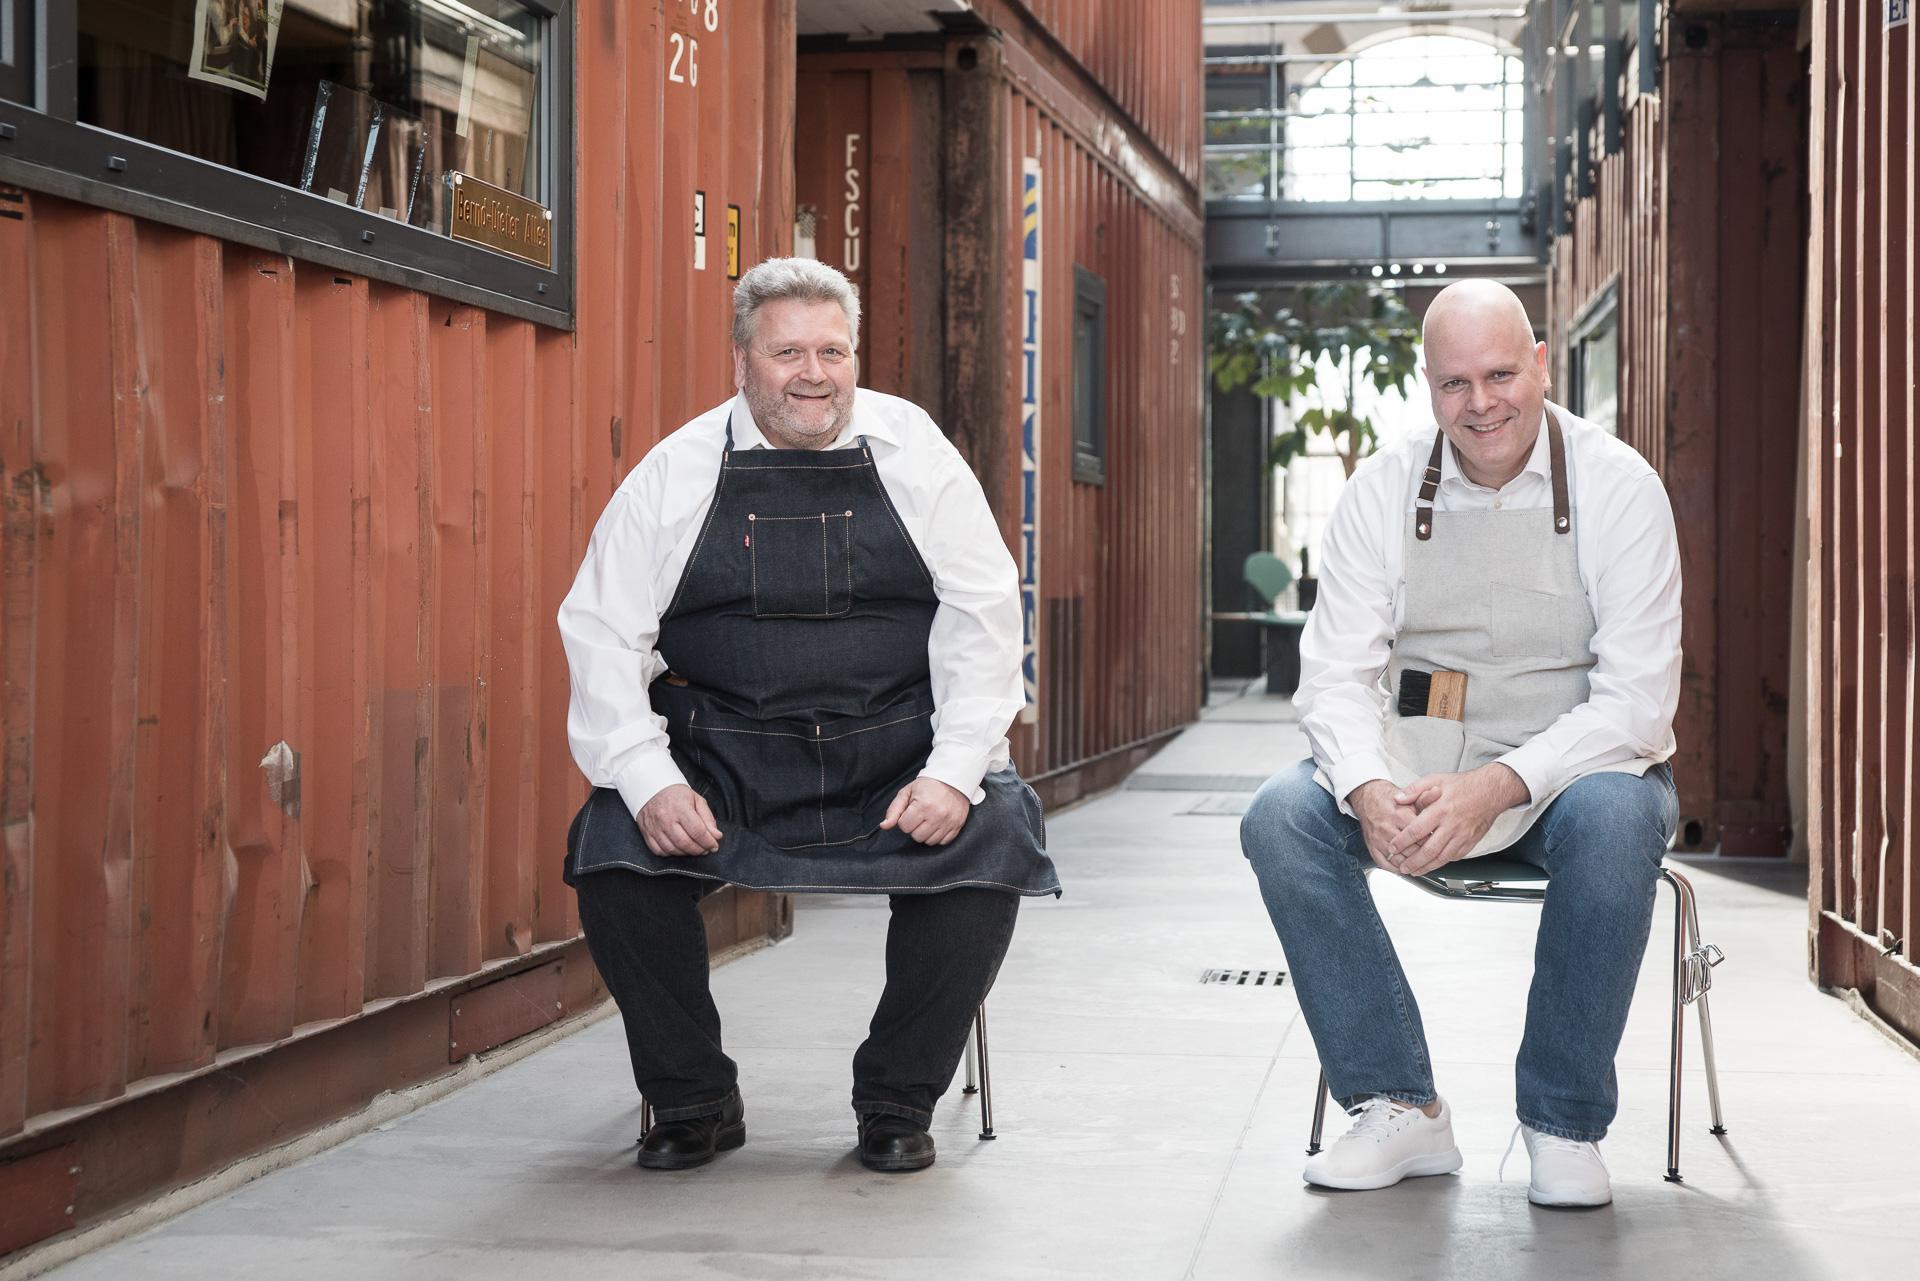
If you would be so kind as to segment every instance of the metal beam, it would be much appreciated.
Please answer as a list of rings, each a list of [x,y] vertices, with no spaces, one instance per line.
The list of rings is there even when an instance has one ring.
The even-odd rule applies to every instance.
[[[1397,262],[1410,274],[1412,264],[1447,265],[1449,273],[1492,261],[1507,270],[1538,262],[1535,240],[1525,227],[1525,200],[1504,199],[1491,201],[1247,202],[1219,201],[1208,205],[1206,242],[1208,270],[1218,276],[1269,277],[1308,270],[1389,268]]]
[[[1457,22],[1462,20],[1524,18],[1528,11],[1522,7],[1386,13],[1378,10],[1339,12],[1304,13],[1281,16],[1203,18],[1203,27],[1267,27],[1276,26],[1357,23],[1388,23]]]

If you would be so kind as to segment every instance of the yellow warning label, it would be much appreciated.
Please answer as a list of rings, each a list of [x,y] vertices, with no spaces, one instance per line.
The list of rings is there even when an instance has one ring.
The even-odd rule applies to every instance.
[[[741,250],[741,213],[739,205],[728,204],[727,210],[726,247],[727,277],[731,280],[738,279],[741,272],[740,260]]]

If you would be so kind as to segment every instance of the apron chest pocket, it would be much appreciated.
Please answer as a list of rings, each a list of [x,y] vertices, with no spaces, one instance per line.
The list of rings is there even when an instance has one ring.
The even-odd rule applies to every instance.
[[[745,540],[749,558],[753,612],[756,618],[832,618],[850,613],[852,602],[852,511],[793,516],[748,515]]]
[[[1493,656],[1502,658],[1535,657],[1557,658],[1562,656],[1559,596],[1549,593],[1497,583],[1489,587],[1490,601],[1489,631]]]

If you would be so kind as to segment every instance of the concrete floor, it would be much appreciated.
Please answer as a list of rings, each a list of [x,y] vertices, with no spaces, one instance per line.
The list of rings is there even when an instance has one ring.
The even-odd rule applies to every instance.
[[[977,1114],[955,1089],[935,1121],[940,1161],[922,1175],[871,1175],[852,1158],[847,1066],[879,986],[885,901],[803,898],[793,939],[720,969],[714,983],[747,1098],[749,1145],[702,1170],[669,1176],[632,1167],[639,1118],[618,1021],[608,1019],[435,1104],[55,1271],[62,1280],[268,1275],[285,1278],[829,1278],[1716,1277],[1911,1276],[1920,1243],[1920,1064],[1805,980],[1803,869],[1693,863],[1706,936],[1728,952],[1712,995],[1730,1136],[1710,1138],[1697,1045],[1690,1045],[1683,1187],[1664,1183],[1668,899],[1665,895],[1620,1062],[1622,1113],[1604,1149],[1615,1175],[1615,1206],[1582,1213],[1529,1208],[1524,1149],[1497,1175],[1512,1124],[1512,1079],[1536,912],[1524,907],[1441,903],[1394,882],[1377,891],[1419,994],[1466,1168],[1380,1193],[1320,1194],[1298,1180],[1315,1079],[1314,1053],[1290,987],[1203,986],[1208,967],[1278,968],[1283,964],[1237,846],[1237,779],[1265,774],[1305,754],[1284,702],[1252,696],[1223,701],[1122,790],[1049,820],[1066,897],[1029,902],[990,1007],[998,1141],[976,1142]]]

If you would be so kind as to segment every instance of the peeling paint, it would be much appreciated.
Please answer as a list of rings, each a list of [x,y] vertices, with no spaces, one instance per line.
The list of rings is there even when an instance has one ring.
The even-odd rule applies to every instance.
[[[274,745],[260,761],[274,803],[290,816],[297,818],[300,813],[300,755],[283,740]]]

